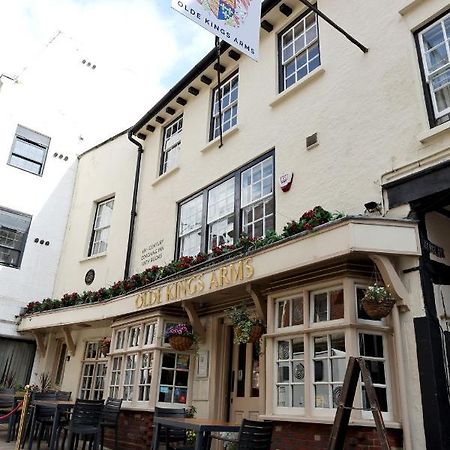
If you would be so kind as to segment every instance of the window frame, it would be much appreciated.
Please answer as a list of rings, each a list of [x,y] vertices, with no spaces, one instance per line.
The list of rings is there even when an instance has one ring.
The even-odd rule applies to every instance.
[[[81,370],[79,382],[78,397],[91,400],[94,399],[103,399],[107,387],[106,383],[108,378],[109,366],[109,362],[110,360],[107,355],[100,354],[100,346],[99,344],[101,339],[90,339],[84,342],[84,351],[81,363]],[[104,367],[104,373],[102,377],[103,381],[102,380],[103,387],[101,396],[97,398],[94,394],[100,390],[95,388],[95,384],[99,368],[102,364]],[[88,389],[83,386],[83,382],[85,377],[84,372],[85,367],[92,364],[93,368],[91,385]],[[93,358],[88,357],[88,349],[90,345],[94,345],[96,354]],[[84,391],[89,391],[88,398],[84,397]]]
[[[238,125],[239,109],[239,71],[240,70],[236,69],[229,74],[225,79],[220,82],[222,91],[227,83],[231,83],[236,76],[238,80],[237,92],[238,90],[236,101],[230,104],[226,110],[221,110],[222,116],[222,134],[232,129]],[[214,126],[215,122],[215,118],[218,117],[219,113],[215,117],[214,112],[216,92],[218,92],[219,86],[215,86],[211,91],[210,112],[209,140],[210,142],[220,137],[220,133],[215,136],[214,133],[215,128]],[[235,104],[237,106],[236,123],[226,130],[223,130],[223,118],[225,111],[232,108]]]
[[[114,211],[115,196],[111,196],[103,200],[95,202],[96,207],[93,220],[91,233],[88,251],[88,257],[105,254],[107,253],[109,240],[109,234],[108,236],[108,240],[106,243],[107,246],[105,251],[93,253],[94,245],[94,241],[95,235],[98,230],[103,230],[108,228],[110,229],[112,225],[112,212],[111,215],[111,220],[108,226],[102,227],[95,227],[99,211],[101,206],[108,203],[108,202],[113,201],[113,206],[112,211]]]
[[[157,314],[151,317],[147,316],[139,319],[125,321],[114,324],[111,339],[111,348],[108,361],[109,363],[105,386],[105,392],[118,398],[123,398],[127,356],[136,355],[135,365],[132,384],[125,385],[131,387],[131,400],[123,400],[123,406],[131,408],[150,409],[156,406],[186,407],[189,403],[192,395],[193,369],[193,351],[179,352],[173,350],[164,338],[164,333],[167,327],[180,322],[181,318]],[[188,380],[186,404],[178,403],[159,402],[159,392],[163,353],[172,353],[176,355],[185,355],[189,356]],[[150,373],[146,372],[146,380],[150,379],[150,383],[141,384],[141,374],[143,370],[142,366],[144,354],[149,356]],[[131,329],[140,328],[138,346],[130,346],[131,336]],[[122,348],[117,348],[117,337],[122,335],[123,344]],[[115,359],[120,359],[120,369],[113,370]],[[149,326],[150,342],[145,342],[146,330]],[[139,400],[142,387],[143,399]]]
[[[159,175],[161,176],[163,175],[172,169],[178,166],[179,157],[179,153],[182,145],[182,138],[184,123],[184,115],[183,113],[180,115],[163,128],[162,137],[162,141],[160,159]],[[181,126],[180,135],[180,141],[171,147],[168,151],[166,147],[167,140],[166,135],[169,129],[175,126],[180,121],[182,122]],[[167,167],[167,161],[166,157],[170,152],[176,148],[177,146],[177,161],[173,166]]]
[[[272,184],[273,218],[274,227],[273,225],[274,230],[276,226],[276,202],[275,175],[276,171],[275,148],[271,150],[241,167],[226,175],[219,180],[196,192],[179,202],[177,206],[176,239],[174,258],[176,259],[180,257],[181,243],[180,229],[181,211],[182,206],[202,195],[203,200],[202,204],[201,227],[199,228],[201,235],[199,252],[207,252],[208,250],[208,196],[210,191],[225,182],[234,178],[235,182],[234,189],[235,189],[234,210],[234,231],[233,238],[235,243],[239,237],[243,233],[242,226],[243,222],[241,202],[241,181],[242,173],[267,159],[272,158]],[[264,200],[261,197],[260,201]],[[271,198],[267,196],[264,198]]]
[[[50,137],[31,129],[22,125],[18,124],[16,130],[7,163],[10,166],[28,173],[38,176],[42,177],[44,172],[45,167],[49,148],[50,146],[51,138]],[[18,140],[38,148],[43,151],[43,155],[42,162],[38,162],[34,160],[21,155],[16,154],[14,151]],[[15,157],[32,163],[40,166],[39,174],[32,171],[16,165],[12,162],[12,157]],[[32,139],[32,137],[36,137],[41,135],[44,140],[48,140],[47,144],[42,143]],[[20,135],[21,130],[25,130],[24,134],[29,133],[31,137]]]
[[[382,336],[384,364],[384,373],[386,380],[386,396],[388,411],[382,412],[384,420],[396,420],[398,413],[398,400],[392,375],[395,370],[395,354],[392,322],[388,321],[362,321],[358,317],[358,312],[356,306],[356,289],[371,283],[356,277],[344,277],[319,283],[309,284],[273,293],[268,297],[268,323],[266,352],[271,355],[266,360],[267,392],[273,392],[265,398],[267,415],[304,418],[307,420],[320,418],[332,420],[337,409],[331,405],[327,408],[315,406],[315,396],[314,389],[315,383],[314,362],[314,338],[318,336],[327,336],[328,341],[330,335],[343,335],[345,344],[345,366],[350,356],[360,356],[359,334],[378,335]],[[278,406],[277,390],[278,380],[278,341],[291,341],[297,338],[302,338],[304,347],[304,407]],[[311,297],[314,292],[332,291],[342,288],[344,293],[344,320],[338,319],[321,322],[313,322]],[[303,297],[303,325],[278,326],[279,305],[282,301]],[[355,420],[363,420],[372,419],[370,411],[355,411]],[[362,386],[359,380],[355,398],[355,406],[362,406]],[[323,383],[332,384],[336,384],[331,378]],[[292,372],[293,367],[289,366]]]
[[[306,76],[318,67],[322,66],[322,61],[320,49],[320,36],[319,23],[317,15],[314,11],[307,9],[303,11],[287,25],[277,33],[277,49],[278,53],[277,57],[278,69],[278,93],[281,93],[294,86],[302,80]],[[283,62],[283,48],[282,41],[283,37],[288,31],[296,26],[299,22],[307,17],[312,12],[315,16],[317,31],[317,37],[309,44],[296,54],[294,53],[292,57],[288,60],[295,60],[295,58],[303,52],[306,51],[317,42],[319,53],[319,65],[311,71],[308,71],[303,77],[298,79],[289,87],[285,87],[286,83],[285,84],[284,69],[285,65]]]
[[[427,115],[430,128],[433,128],[439,125],[450,121],[450,107],[446,110],[447,112],[436,115],[435,103],[427,76],[425,65],[426,63],[424,57],[421,35],[448,16],[450,16],[450,10],[448,9],[430,20],[423,26],[414,31],[413,33],[416,49],[424,97]],[[450,52],[447,53],[450,59]]]
[[[32,221],[33,217],[31,215],[23,213],[18,211],[12,210],[8,208],[0,207],[0,212],[4,211],[7,213],[29,219],[28,229],[23,233],[23,238],[19,249],[13,249],[4,245],[0,244],[0,248],[4,248],[16,251],[20,253],[18,260],[16,265],[10,264],[5,263],[0,261],[0,266],[2,266],[16,269],[20,269],[25,251],[26,244],[31,226]],[[19,231],[3,226],[0,222],[0,229],[6,229],[15,232]]]

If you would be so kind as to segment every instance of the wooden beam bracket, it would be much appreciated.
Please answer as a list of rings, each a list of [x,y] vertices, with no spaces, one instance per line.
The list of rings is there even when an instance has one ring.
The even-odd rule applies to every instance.
[[[33,332],[33,335],[36,341],[37,349],[40,356],[41,358],[45,357],[47,349],[47,343],[44,334],[39,332]]]
[[[410,293],[400,278],[391,260],[386,256],[376,254],[372,254],[368,256],[376,265],[382,277],[385,284],[388,285],[397,299],[397,305],[402,312],[409,311],[409,299]]]
[[[75,355],[76,347],[76,345],[72,337],[70,329],[66,327],[62,327],[66,345],[70,355],[73,356]]]
[[[246,284],[246,290],[252,299],[255,305],[258,318],[267,323],[267,301],[257,287],[251,284]]]
[[[182,305],[186,312],[189,318],[189,320],[195,333],[196,333],[202,342],[206,337],[206,331],[199,318],[196,310],[194,304],[190,302],[184,301]]]

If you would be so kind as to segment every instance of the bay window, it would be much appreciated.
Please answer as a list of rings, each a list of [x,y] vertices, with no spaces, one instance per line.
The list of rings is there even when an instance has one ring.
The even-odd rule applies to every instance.
[[[288,295],[274,294],[270,302],[273,320],[268,322],[267,350],[273,354],[273,359],[269,357],[267,369],[269,392],[273,392],[273,397],[268,402],[272,409],[267,414],[333,418],[340,399],[349,356],[361,356],[365,358],[367,366],[370,372],[383,414],[386,419],[392,419],[392,402],[388,371],[391,328],[387,324],[386,318],[380,322],[358,317],[358,307],[363,286],[355,283],[350,279],[344,279],[341,284],[317,289],[314,285],[291,291]],[[372,418],[366,396],[364,383],[360,382],[355,399],[355,406],[361,408],[352,414],[362,419]],[[274,388],[270,390],[270,382]]]
[[[270,154],[238,170],[230,176],[207,188],[198,194],[180,204],[179,211],[178,240],[178,256],[194,256],[202,251],[209,252],[216,246],[235,243],[243,232],[252,237],[260,237],[265,235],[267,231],[275,228],[274,209],[274,157]]]
[[[158,316],[151,319],[147,318],[124,325],[119,324],[114,327],[110,357],[110,369],[108,377],[108,392],[111,397],[123,399],[124,405],[134,407],[148,407],[158,405],[165,406],[186,404],[188,398],[191,356],[190,352],[173,352],[164,336],[166,329],[180,322]]]

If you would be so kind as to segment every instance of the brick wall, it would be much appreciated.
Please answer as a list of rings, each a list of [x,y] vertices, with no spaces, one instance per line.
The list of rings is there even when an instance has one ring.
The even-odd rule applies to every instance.
[[[152,426],[153,422],[153,413],[148,412],[124,410],[120,412],[118,430],[118,450],[146,450],[150,449],[151,442],[153,434],[153,430]],[[109,428],[105,430],[105,448],[114,449],[114,430]]]
[[[290,422],[276,422],[272,443],[272,450],[326,450],[331,430],[331,425]],[[125,410],[120,413],[118,432],[118,450],[149,450],[153,434],[153,413]],[[375,428],[350,426],[344,446],[344,450],[381,450],[379,442]],[[402,430],[394,429],[387,429],[391,450],[402,449]],[[105,447],[114,449],[114,430],[107,429],[105,435]]]
[[[296,423],[289,422],[276,422],[272,442],[272,450],[326,450],[327,448],[332,426],[324,424]],[[375,428],[350,426],[346,439],[344,447],[345,450],[381,450],[380,445]],[[387,429],[388,437],[391,448],[393,450],[402,448],[402,430],[394,429]]]

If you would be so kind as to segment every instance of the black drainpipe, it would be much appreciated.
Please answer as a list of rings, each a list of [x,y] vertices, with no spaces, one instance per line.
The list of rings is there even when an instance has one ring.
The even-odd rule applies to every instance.
[[[124,273],[124,279],[129,278],[130,265],[133,242],[134,230],[135,222],[135,218],[137,214],[136,210],[138,189],[139,187],[140,172],[141,160],[143,152],[143,145],[133,137],[132,132],[134,130],[130,129],[127,134],[129,140],[138,147],[134,184],[132,203],[131,211],[130,224],[128,239],[126,258]]]

